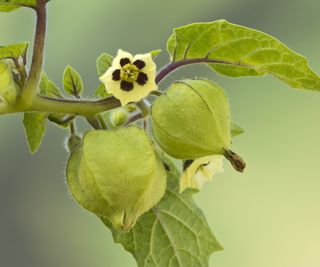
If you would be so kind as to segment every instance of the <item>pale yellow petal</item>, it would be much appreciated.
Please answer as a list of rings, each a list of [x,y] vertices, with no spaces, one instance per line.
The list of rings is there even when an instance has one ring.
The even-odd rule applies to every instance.
[[[157,90],[157,86],[155,82],[156,72],[156,66],[152,59],[151,54],[141,54],[134,57],[129,53],[119,49],[117,55],[113,61],[112,66],[100,77],[100,81],[105,85],[107,92],[111,94],[118,99],[119,99],[122,105],[125,105],[130,102],[135,102],[139,101],[144,98],[152,91]],[[142,71],[148,76],[148,80],[146,84],[142,86],[135,82],[134,83],[134,88],[130,91],[125,91],[120,88],[121,81],[113,81],[112,76],[113,72],[117,69],[121,69],[120,62],[121,58],[129,58],[132,63],[137,59],[141,59],[146,63],[146,67]]]
[[[109,69],[105,74],[100,77],[101,82],[105,85],[107,92],[111,94],[118,99],[119,99],[122,105],[125,105],[130,102],[136,102],[144,98],[152,91],[156,90],[157,86],[154,81],[147,82],[146,84],[142,86],[137,84],[138,83],[134,83],[134,88],[130,91],[125,91],[121,89],[120,85],[121,81],[114,81],[112,78],[112,74],[115,69],[116,68],[109,68]]]
[[[136,83],[134,83],[134,87],[133,90],[127,92],[120,90],[123,92],[120,99],[119,97],[120,102],[121,100],[122,105],[124,105],[130,102],[137,102],[146,97],[150,92],[155,90],[157,89],[157,85],[153,82],[148,83],[143,86],[141,86]]]
[[[141,70],[146,73],[147,71],[151,71],[156,72],[156,66],[155,62],[154,62],[151,54],[149,53],[145,53],[147,54],[139,54],[135,55],[133,60],[141,60],[145,62],[145,67]]]
[[[142,86],[136,83],[134,83],[134,89],[136,94],[141,96],[141,98],[143,98],[147,96],[151,91],[153,91],[157,90],[157,86],[154,80],[150,81],[149,81],[144,85]]]
[[[125,51],[121,49],[119,49],[117,55],[114,59],[112,63],[112,67],[113,67],[117,69],[121,69],[120,60],[124,58],[129,58],[132,64],[134,60],[134,59],[133,55],[128,52]]]
[[[217,156],[211,156],[209,163],[206,167],[206,170],[214,174],[219,173],[220,173],[224,172],[223,163],[224,158],[225,157],[216,155]]]
[[[191,165],[187,167],[187,168],[182,174],[180,181],[180,193],[184,191],[185,189],[190,188],[200,190],[205,182],[212,180],[212,179],[215,174],[223,172],[223,156],[207,156],[194,160]]]
[[[112,67],[111,67],[106,71],[107,72],[100,77],[100,81],[104,84],[107,91],[107,92],[111,94],[118,99],[119,99],[122,104],[123,105],[124,105],[123,102],[125,102],[126,95],[125,92],[120,87],[121,80],[117,81],[114,81],[112,78],[112,74],[116,68]]]
[[[180,193],[181,193],[188,188],[193,188],[192,184],[191,186],[191,181],[193,180],[189,179],[189,178],[186,172],[183,172],[180,178],[180,190],[179,188]]]
[[[155,82],[156,74],[156,69],[148,69],[141,71],[144,72],[148,77],[148,82]]]
[[[121,81],[115,81],[112,79],[112,75],[116,68],[112,67],[110,67],[103,75],[99,77],[99,79],[105,86],[107,92],[111,94],[113,94],[112,91],[113,91],[112,88],[117,87],[119,86],[120,89],[120,82]]]
[[[143,72],[147,75],[148,79],[148,83],[141,87],[145,87],[145,88],[141,90],[143,90],[149,93],[146,93],[146,94],[150,93],[148,92],[155,91],[159,88],[158,87],[155,82],[156,76],[156,70],[155,68],[151,69],[152,68],[148,68],[143,70]]]

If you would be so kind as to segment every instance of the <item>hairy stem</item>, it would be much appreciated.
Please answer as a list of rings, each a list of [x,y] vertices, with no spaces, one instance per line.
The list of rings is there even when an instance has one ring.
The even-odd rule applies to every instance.
[[[89,115],[91,116],[87,116],[86,119],[89,124],[95,129],[98,130],[103,129],[103,128],[99,120],[96,116],[97,115]]]
[[[143,99],[136,103],[137,106],[140,110],[143,116],[143,117],[147,117],[150,113],[150,104],[145,100]]]
[[[37,90],[41,76],[43,62],[44,48],[45,44],[46,26],[46,0],[38,0],[38,4],[36,8],[35,8],[37,16],[36,29],[34,43],[33,55],[31,67],[29,75],[19,100],[18,105],[27,108],[31,106],[35,97],[36,97]]]
[[[27,79],[27,74],[28,76],[24,63],[20,62],[20,60],[15,58],[16,59],[13,59],[15,66],[18,71],[20,75],[20,86],[22,87],[24,86]]]
[[[145,118],[145,117],[143,113],[139,112],[139,113],[132,115],[125,124],[125,125],[129,125],[141,119]]]
[[[177,69],[184,66],[192,64],[204,63],[219,64],[231,65],[245,67],[249,68],[251,67],[246,65],[238,62],[230,62],[222,60],[209,59],[205,58],[199,58],[197,59],[186,59],[175,62],[172,62],[167,65],[160,70],[156,77],[156,83],[159,84],[164,78]]]
[[[69,124],[70,133],[71,135],[75,135],[76,133],[76,129],[74,121],[71,121]]]
[[[101,100],[76,100],[58,99],[41,96],[37,96],[32,106],[30,107],[29,111],[43,111],[53,113],[62,113],[69,114],[82,115],[87,116],[96,114],[102,112],[106,110],[112,109],[120,106],[120,102],[113,97],[109,97]]]
[[[102,127],[102,129],[103,129],[107,130],[108,128],[108,124],[107,126],[106,122],[101,114],[98,114],[97,117],[98,121],[99,120]]]
[[[60,99],[52,98],[36,95],[36,90],[39,81],[35,82],[36,80],[40,79],[42,62],[45,28],[43,24],[37,31],[38,34],[42,35],[42,38],[37,37],[37,46],[40,47],[40,53],[36,53],[34,57],[33,63],[28,80],[27,80],[25,89],[22,94],[27,95],[27,100],[29,96],[28,92],[32,92],[32,101],[31,105],[17,105],[13,107],[0,102],[0,115],[5,114],[29,111],[33,111],[53,113],[58,113],[78,115],[88,116],[93,115],[122,106],[120,102],[112,96],[101,100],[78,100]],[[156,79],[156,83],[159,83],[171,73],[179,68],[187,65],[201,63],[222,64],[246,67],[251,67],[244,64],[233,62],[228,62],[226,61],[202,58],[200,59],[186,59],[168,64],[158,72]],[[137,104],[142,111],[148,113],[147,108],[144,102],[142,102]],[[45,18],[45,8],[39,8],[43,13],[40,12],[38,19],[38,24],[41,18]],[[36,87],[31,87],[32,83]],[[37,69],[39,71],[35,73]]]
[[[67,124],[73,122],[73,120],[74,120],[76,116],[74,115],[65,115],[64,117],[60,119],[61,118],[50,118],[50,120],[56,123],[61,125],[63,124]]]
[[[59,99],[42,96],[37,95],[37,89],[41,78],[46,30],[46,0],[38,0],[38,5],[35,9],[37,14],[37,19],[34,44],[33,57],[30,71],[21,95],[18,100],[16,106],[11,106],[4,103],[0,103],[0,115],[7,114],[30,111],[38,112],[57,113],[76,115],[90,116],[105,111],[121,106],[120,102],[113,97],[111,97],[99,100],[75,100]]]
[[[12,107],[5,104],[0,104],[0,114],[7,114],[21,112],[30,111],[51,113],[55,113],[70,114],[87,116],[92,115],[108,110],[118,107],[121,105],[119,101],[113,97],[109,97],[104,99],[98,100],[81,100],[61,99],[53,98],[42,96],[36,96],[34,100],[32,105],[28,108],[20,106],[16,106]]]
[[[159,91],[152,91],[150,94],[157,96],[161,96],[163,93]]]

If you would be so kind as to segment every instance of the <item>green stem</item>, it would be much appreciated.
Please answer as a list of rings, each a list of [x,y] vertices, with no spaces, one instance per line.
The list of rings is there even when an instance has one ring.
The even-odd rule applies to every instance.
[[[92,115],[116,108],[121,106],[120,101],[113,97],[109,97],[104,99],[98,100],[80,100],[60,99],[41,96],[36,96],[34,100],[32,105],[28,108],[21,106],[10,106],[4,103],[0,103],[0,115],[7,114],[29,111],[39,112],[54,113],[70,114],[87,116]]]
[[[69,123],[70,133],[71,135],[75,135],[76,134],[76,130],[74,121],[72,121]]]
[[[71,123],[75,118],[77,116],[73,115],[65,115],[64,117],[60,118],[52,118],[51,116],[50,121],[51,121],[60,125],[67,124]]]
[[[86,119],[89,124],[95,129],[98,130],[103,129],[103,128],[100,122],[95,115],[89,115],[91,116],[87,116]]]
[[[120,106],[120,104],[118,100],[112,97],[99,100],[95,101],[85,100],[76,100],[58,99],[40,96],[37,96],[34,101],[33,105],[27,111],[42,111],[52,113],[77,114],[75,115],[92,115]]]
[[[164,94],[160,91],[153,91],[150,93],[156,96],[160,96]]]
[[[18,112],[20,111],[16,111],[14,110],[16,109],[11,106],[7,105],[7,104],[2,102],[1,104],[0,102],[0,115],[4,114],[8,114]]]
[[[217,59],[209,59],[206,57],[204,58],[200,58],[184,59],[179,61],[173,62],[170,63],[162,68],[158,73],[156,77],[156,84],[158,84],[166,77],[177,69],[181,67],[186,66],[192,64],[204,63],[211,64],[217,64],[228,65],[244,67],[248,68],[252,68],[252,66],[251,66],[237,62],[226,61]]]
[[[24,86],[27,79],[27,75],[28,75],[24,64],[19,61],[19,59],[15,59],[17,58],[13,59],[15,66],[18,71],[20,75],[20,84],[21,88]]]
[[[44,48],[45,44],[46,26],[46,0],[38,0],[38,4],[36,8],[35,8],[37,16],[36,29],[34,42],[33,57],[30,72],[24,88],[20,97],[17,105],[22,107],[27,108],[31,106],[35,97],[36,97],[37,90],[41,76],[43,61]]]
[[[0,104],[0,114],[8,114],[29,111],[55,113],[69,114],[89,116],[118,107],[121,105],[119,101],[113,97],[109,97],[104,99],[98,100],[80,100],[60,99],[41,96],[36,96],[32,104],[29,108],[25,108],[21,106],[16,106],[12,107],[5,104]]]
[[[129,125],[135,122],[144,118],[145,118],[144,114],[140,112],[139,113],[132,115],[125,124],[125,125]]]
[[[30,111],[52,113],[57,113],[77,115],[82,115],[87,117],[121,106],[120,102],[113,97],[106,98],[101,100],[70,100],[51,98],[37,95],[37,89],[41,78],[46,32],[46,0],[38,0],[36,9],[37,19],[34,43],[33,56],[31,67],[28,78],[26,80],[25,85],[19,98],[15,106],[10,106],[4,103],[0,103],[0,115],[5,114],[9,114]]]
[[[108,128],[108,124],[107,126],[106,122],[101,114],[98,114],[97,117],[100,122],[100,123],[102,127],[102,129],[107,130]]]
[[[138,102],[136,104],[141,111],[141,112],[143,115],[143,117],[147,117],[150,113],[150,108],[147,102],[145,102],[147,101],[143,99]]]

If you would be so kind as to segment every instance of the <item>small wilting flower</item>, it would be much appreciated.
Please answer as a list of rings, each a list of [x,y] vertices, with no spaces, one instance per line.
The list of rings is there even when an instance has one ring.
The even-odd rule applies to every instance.
[[[185,189],[190,188],[200,190],[206,181],[210,181],[215,174],[224,172],[223,165],[223,156],[217,155],[212,156],[208,156],[200,158],[193,160],[187,160],[184,162],[183,171],[182,175],[180,179],[180,193],[182,193]]]
[[[129,53],[119,49],[117,55],[114,59],[110,68],[100,78],[101,82],[103,82],[107,91],[115,97],[120,100],[121,104],[125,105],[130,102],[136,102],[147,96],[152,91],[156,90],[157,86],[155,82],[156,70],[156,65],[154,62],[150,53],[144,54],[139,54],[134,56]]]

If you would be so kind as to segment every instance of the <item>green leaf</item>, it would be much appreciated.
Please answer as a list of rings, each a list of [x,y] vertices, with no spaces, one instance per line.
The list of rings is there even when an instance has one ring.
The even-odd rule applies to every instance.
[[[100,96],[98,97],[105,98],[110,96],[112,95],[107,92],[105,87],[104,84],[101,83],[95,91],[94,94],[96,96]]]
[[[13,62],[7,62],[10,60],[0,60],[0,98],[1,100],[9,105],[13,106],[17,103],[16,102],[21,90],[19,86],[15,83],[14,77],[12,72],[12,68],[11,63]]]
[[[97,63],[96,61],[97,67],[97,72],[99,76],[103,75],[111,66],[112,65],[113,57],[110,55],[106,53],[102,53],[97,59]]]
[[[65,92],[76,97],[78,99],[83,91],[83,83],[81,78],[78,72],[71,67],[72,66],[67,66],[64,72],[64,74],[63,83]]]
[[[160,49],[156,49],[158,50],[153,50],[149,53],[152,55],[153,59],[154,59],[160,54],[162,50]]]
[[[1,5],[0,3],[0,12],[11,12],[16,10],[21,6],[13,5]]]
[[[192,60],[196,62],[206,62],[213,69],[221,74],[233,77],[246,76],[258,76],[267,74],[271,74],[278,78],[292,87],[320,91],[320,77],[311,70],[305,58],[291,50],[278,40],[271,36],[259,31],[245,27],[230,23],[224,20],[219,20],[209,23],[198,23],[189,25],[175,29],[168,41],[167,48],[171,56],[171,61],[176,62],[186,60]]]
[[[41,144],[43,136],[45,135],[46,128],[47,114],[43,113],[24,113],[24,117],[23,122],[25,129],[26,135],[31,153],[33,154],[37,151]]]
[[[40,94],[46,96],[54,98],[63,98],[63,96],[60,90],[55,84],[54,82],[49,79],[47,75],[43,72],[41,78],[39,87],[40,89]],[[55,113],[50,113],[52,114],[48,114],[48,120],[56,124],[61,127],[65,128],[69,125],[68,122],[65,122],[66,115],[65,114]]]
[[[221,250],[222,248],[212,233],[201,210],[195,204],[193,200],[193,191],[187,190],[182,194],[178,194],[178,178],[179,174],[173,165],[166,160],[166,169],[170,168],[168,175],[168,182],[167,191],[164,197],[157,206],[147,213],[140,217],[136,225],[129,233],[112,230],[113,236],[116,243],[121,243],[126,250],[133,254],[139,267],[155,266],[160,267],[176,267],[197,266],[202,267],[209,266],[209,257],[213,252]],[[109,223],[104,221],[105,224],[110,227]]]
[[[58,113],[52,113],[48,115],[48,120],[53,123],[57,125],[62,128],[66,128],[69,127],[69,122],[73,120],[75,116],[70,117],[70,116]]]
[[[24,113],[24,117],[23,122],[30,150],[32,154],[36,153],[36,152],[40,146],[42,141],[42,139],[45,133],[46,124],[46,120],[48,115],[47,113],[33,113],[29,112],[31,113]],[[43,71],[41,78],[39,86],[40,92],[40,94],[45,95],[46,95],[46,91],[48,86],[49,80],[46,74]]]
[[[55,98],[62,98],[62,94],[60,90],[55,84],[54,82],[50,80],[46,74],[46,73],[43,72],[41,76],[40,84],[39,86],[40,90],[40,94],[50,97]]]
[[[42,72],[41,74],[40,85],[39,83],[40,94],[45,95],[46,95],[46,91],[48,86],[49,79],[46,73],[44,72]]]
[[[231,125],[231,136],[234,137],[240,135],[244,133],[244,129],[239,126],[236,124],[232,122]]]
[[[55,84],[53,81],[49,80],[47,87],[47,91],[46,92],[47,96],[55,98],[62,98],[62,94],[60,90]]]
[[[111,66],[112,65],[113,57],[110,55],[106,53],[102,53],[97,59],[97,61],[96,63],[98,76],[100,76],[104,74]],[[106,90],[105,86],[101,83],[100,84],[93,94],[96,96],[98,96],[103,98],[111,96]]]
[[[100,76],[104,74],[111,66],[112,65],[113,57],[110,55],[106,53],[102,53],[97,59],[97,61],[96,63],[98,76]],[[104,98],[107,97],[112,96],[106,90],[104,85],[101,83],[100,83],[99,87],[95,90],[94,95],[97,96]]]
[[[0,47],[0,59],[12,58],[13,59],[21,57],[19,56],[23,56],[26,54],[28,47],[28,43],[18,43],[20,44],[16,44],[5,46]]]

